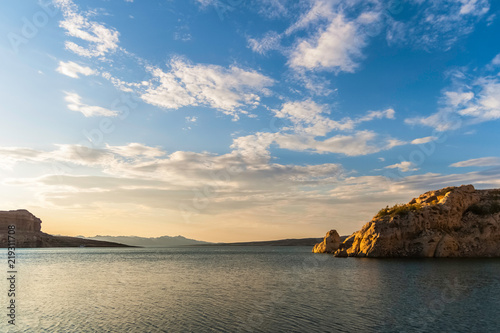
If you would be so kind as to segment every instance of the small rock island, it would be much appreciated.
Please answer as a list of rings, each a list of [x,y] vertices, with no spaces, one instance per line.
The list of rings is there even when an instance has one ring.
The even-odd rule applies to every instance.
[[[457,187],[448,187],[440,190],[427,192],[413,199],[409,203],[381,209],[375,217],[358,231],[349,236],[341,243],[338,233],[334,230],[330,230],[322,242],[315,245],[313,249],[314,253],[332,253],[338,257],[500,257],[500,189],[477,190],[471,185],[464,185]]]
[[[59,247],[127,247],[129,246],[117,243],[91,240],[74,237],[60,236],[55,236],[41,232],[41,225],[42,221],[27,210],[14,210],[10,211],[0,211],[0,247],[6,248],[8,244],[8,229],[9,225],[15,225],[15,243],[17,248]]]

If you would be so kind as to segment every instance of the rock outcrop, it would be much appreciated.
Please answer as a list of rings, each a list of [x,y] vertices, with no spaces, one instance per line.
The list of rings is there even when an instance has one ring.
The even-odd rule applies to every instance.
[[[341,243],[340,237],[336,230],[330,230],[326,235],[323,240],[322,242],[316,244],[311,252],[316,253],[334,253],[338,250]]]
[[[82,246],[89,247],[121,247],[126,245],[110,242],[106,242],[77,238],[75,237],[55,236],[41,232],[41,220],[26,210],[14,210],[12,211],[0,211],[0,247],[8,247],[8,230],[9,225],[15,225],[15,234],[11,235],[15,237],[15,244],[17,248],[55,247],[78,247]]]
[[[486,190],[475,190],[471,184],[458,187],[449,187],[436,191],[430,191],[412,200],[407,205],[397,205],[391,208],[382,209],[373,219],[345,240],[334,254],[335,256],[366,257],[500,257],[500,189]]]

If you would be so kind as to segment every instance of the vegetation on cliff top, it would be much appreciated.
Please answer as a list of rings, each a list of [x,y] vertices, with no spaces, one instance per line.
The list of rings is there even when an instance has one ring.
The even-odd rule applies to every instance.
[[[494,202],[489,202],[485,204],[475,204],[471,206],[466,210],[476,215],[483,216],[495,214],[500,213],[500,203],[497,201],[492,201]]]
[[[390,215],[391,217],[398,216],[403,216],[409,213],[409,212],[418,210],[422,208],[422,205],[417,203],[413,203],[415,204],[397,204],[392,207],[387,206],[379,211],[375,217],[379,218]]]

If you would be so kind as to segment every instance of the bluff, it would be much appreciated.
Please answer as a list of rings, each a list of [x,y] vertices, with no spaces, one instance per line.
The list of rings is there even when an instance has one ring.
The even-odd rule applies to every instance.
[[[11,235],[15,237],[15,243],[17,248],[55,247],[78,247],[82,246],[89,247],[123,247],[127,245],[110,242],[105,242],[78,238],[74,237],[58,236],[47,234],[41,231],[41,225],[42,221],[27,210],[14,210],[10,211],[0,211],[0,247],[8,247],[8,230],[9,225],[15,225],[15,234]]]
[[[449,187],[434,191],[427,192],[412,200],[407,204],[397,205],[380,210],[374,218],[340,244],[334,255],[340,257],[496,257],[500,257],[500,189],[482,190],[477,190],[471,185],[465,185],[458,187]]]

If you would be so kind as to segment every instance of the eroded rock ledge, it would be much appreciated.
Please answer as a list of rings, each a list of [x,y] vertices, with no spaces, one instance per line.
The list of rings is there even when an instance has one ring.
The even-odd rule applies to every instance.
[[[338,249],[333,252],[335,256],[342,257],[491,257],[500,257],[500,189],[482,190],[477,190],[471,185],[464,185],[459,187],[449,187],[436,191],[427,192],[412,200],[407,204],[384,208],[369,222],[338,245]]]
[[[126,247],[127,245],[116,243],[91,240],[73,237],[59,236],[55,236],[41,232],[41,220],[26,210],[14,210],[10,211],[0,211],[0,247],[7,247],[8,225],[16,225],[15,239],[16,241],[16,247],[21,248],[52,247],[78,247],[82,246],[89,247]]]

